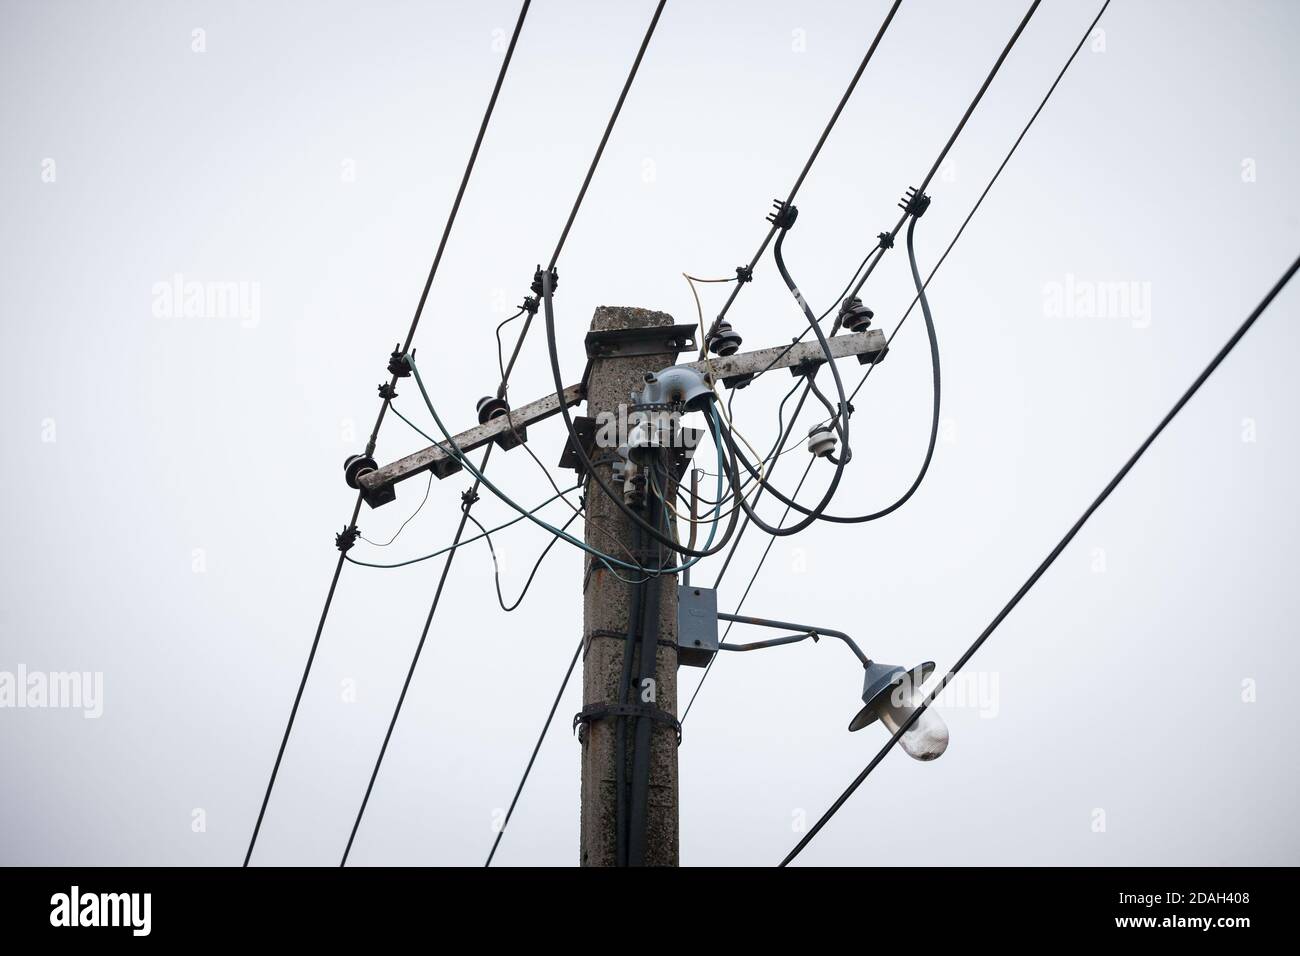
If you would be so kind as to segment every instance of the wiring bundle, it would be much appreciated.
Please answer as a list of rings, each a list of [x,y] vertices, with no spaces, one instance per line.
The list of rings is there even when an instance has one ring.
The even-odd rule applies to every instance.
[[[663,577],[684,574],[709,557],[722,556],[713,589],[719,588],[749,527],[757,527],[768,540],[731,616],[724,643],[776,540],[798,534],[819,521],[835,525],[861,525],[891,515],[914,497],[933,463],[940,420],[941,370],[938,334],[926,290],[1018,148],[1111,1],[1104,3],[948,245],[923,280],[915,251],[915,230],[932,202],[927,190],[1041,3],[1032,1],[923,178],[900,199],[901,214],[892,228],[880,233],[831,305],[817,315],[799,288],[786,261],[786,243],[799,215],[794,201],[902,4],[894,0],[785,199],[775,199],[765,235],[754,255],[727,279],[702,279],[684,273],[698,309],[700,360],[711,369],[713,358],[734,355],[743,340],[729,314],[770,248],[774,266],[804,319],[796,337],[769,365],[732,382],[707,378],[708,400],[678,410],[703,412],[714,469],[694,471],[689,497],[675,478],[662,450],[643,450],[636,462],[644,477],[644,494],[634,499],[606,468],[618,458],[590,453],[566,401],[556,312],[557,264],[666,4],[659,0],[549,260],[534,271],[530,297],[495,329],[496,366],[501,376],[493,397],[480,401],[480,421],[505,413],[514,446],[523,445],[555,492],[537,504],[524,503],[487,475],[492,442],[475,463],[447,427],[423,379],[412,342],[528,11],[524,2],[406,337],[389,358],[390,382],[380,386],[381,407],[363,455],[349,459],[349,478],[372,468],[379,428],[388,408],[471,475],[474,483],[462,494],[460,522],[450,544],[416,557],[385,563],[350,556],[357,539],[377,548],[390,546],[429,500],[429,491],[389,540],[378,544],[361,537],[356,524],[363,496],[359,491],[349,522],[336,538],[339,557],[245,858],[249,864],[344,563],[371,568],[397,568],[445,557],[431,605],[340,862],[346,864],[456,554],[461,548],[482,540],[491,558],[497,602],[505,613],[519,608],[545,560],[559,543],[581,550],[588,561],[587,577],[602,567],[628,588],[628,613],[616,703],[579,716],[579,722],[608,718],[614,721],[617,858],[619,865],[639,865],[645,858],[651,731],[654,720],[678,720],[635,704],[636,688],[655,675],[656,633]],[[924,321],[931,363],[932,402],[927,449],[910,486],[889,504],[860,514],[836,514],[830,510],[853,458],[852,404],[917,304]],[[512,423],[508,383],[538,312],[560,419],[584,480],[562,488]],[[1300,265],[1297,261],[1036,571],[835,803],[781,863],[788,864],[807,846],[1043,573],[1238,341]],[[870,327],[875,315],[861,300],[862,289],[901,234],[916,296],[852,389],[846,388],[830,340],[841,333],[859,333]],[[809,334],[822,356],[792,370],[797,379],[777,407],[775,442],[761,455],[737,428],[733,405],[742,389],[749,389]],[[503,595],[493,536],[524,520],[542,529],[548,538],[513,602]],[[632,528],[631,546],[606,529],[609,547],[596,547],[569,529],[580,519],[593,528],[586,496],[605,496]],[[808,437],[810,459],[791,494],[773,483],[779,460],[803,440],[791,441],[799,419],[808,406],[821,409]],[[491,865],[584,646],[578,642],[485,862]],[[410,376],[434,427],[432,436],[396,407],[394,385]],[[696,283],[731,283],[723,308],[706,328]],[[490,528],[470,512],[483,491],[499,499],[515,516]],[[823,492],[811,506],[799,497],[820,458],[831,466]],[[523,318],[508,360],[500,337],[504,328]],[[759,513],[766,494],[785,507],[775,523]],[[557,501],[573,512],[559,525],[540,514]],[[680,719],[685,721],[712,667],[711,658]],[[698,490],[702,474],[716,479],[711,498]],[[731,388],[724,402],[717,385]],[[799,395],[788,417],[786,403]],[[479,532],[465,537],[469,523]]]

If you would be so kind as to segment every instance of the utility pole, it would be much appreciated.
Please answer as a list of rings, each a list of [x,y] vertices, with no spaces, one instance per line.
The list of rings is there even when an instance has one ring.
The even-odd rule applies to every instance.
[[[627,583],[588,554],[583,581],[583,711],[576,717],[582,748],[580,832],[580,863],[585,866],[675,866],[679,863],[677,665],[703,666],[716,648],[685,647],[679,662],[677,574],[652,575],[643,586]],[[875,328],[833,336],[827,344],[805,341],[678,364],[680,353],[699,350],[695,326],[674,324],[669,314],[639,308],[599,307],[585,339],[588,364],[583,381],[515,408],[487,397],[478,404],[478,425],[382,466],[366,455],[349,458],[344,476],[373,509],[395,501],[398,484],[429,470],[440,480],[461,471],[463,455],[494,442],[507,452],[529,438],[526,429],[586,400],[588,416],[573,418],[574,430],[602,480],[616,490],[625,484],[613,475],[619,449],[600,446],[602,421],[628,422],[634,394],[647,388],[647,373],[662,373],[671,366],[694,371],[728,387],[777,368],[804,375],[827,361],[854,358],[862,365],[881,360],[888,349],[883,334]],[[600,553],[649,568],[678,565],[682,557],[655,542],[587,475],[585,541]],[[689,458],[688,448],[675,446],[667,451],[661,491],[671,501]],[[803,639],[815,633],[799,626],[715,614],[719,618],[804,630],[803,635],[731,648],[744,651]],[[639,513],[653,527],[663,520],[648,486]],[[569,445],[559,465],[581,469],[580,457]],[[635,582],[646,577],[636,570],[617,566],[618,575]],[[622,695],[626,653],[629,678],[626,699]],[[625,801],[620,813],[620,780]],[[624,440],[622,423],[615,431]]]
[[[642,863],[651,866],[677,866],[679,857],[677,733],[670,724],[650,719],[612,716],[585,722],[582,729],[580,861],[585,867],[618,865],[617,783],[633,781],[632,746],[623,747],[624,773],[618,773],[616,737],[621,726],[644,723],[649,725],[649,789]],[[588,417],[602,423],[606,414],[625,421],[632,394],[644,387],[646,373],[659,371],[677,362],[677,349],[645,353],[653,344],[637,332],[663,328],[673,343],[673,318],[665,313],[636,308],[599,307],[592,320],[590,329],[612,344],[613,354],[591,359],[586,392]],[[590,574],[584,595],[583,709],[620,705],[620,683],[636,586],[625,583],[589,555]],[[632,675],[648,673],[641,656],[648,638],[656,643],[652,686],[634,677],[629,700],[677,715],[677,575],[664,574],[647,581],[640,617],[642,630],[632,633]],[[656,552],[650,537],[637,535],[632,521],[589,476],[586,482],[585,542],[602,552],[623,558],[631,550],[646,564]],[[612,449],[592,448],[591,457],[607,484],[618,485],[611,477],[613,462],[601,462]],[[640,341],[643,346],[618,348],[620,333],[625,344]],[[665,564],[676,564],[675,555],[665,553]],[[636,579],[636,572],[620,571],[623,577]]]

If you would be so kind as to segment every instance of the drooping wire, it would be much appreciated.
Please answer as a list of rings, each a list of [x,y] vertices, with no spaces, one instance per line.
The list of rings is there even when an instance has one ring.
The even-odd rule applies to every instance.
[[[753,586],[777,539],[775,536],[769,536],[765,548],[731,614],[739,614]],[[679,721],[684,724],[718,656],[714,654],[710,659],[703,672]],[[794,493],[796,497],[810,474],[817,459],[811,456],[809,461]],[[735,622],[729,622],[718,642],[722,643],[726,641]],[[729,565],[724,565],[714,583],[714,589],[717,589]],[[788,505],[778,525],[783,525],[792,509]],[[728,556],[729,561],[733,550]]]
[[[489,533],[494,534],[527,519],[525,514],[519,514],[481,534],[460,540],[429,553],[403,561],[385,564],[364,561],[350,556],[347,557],[348,562],[359,566],[380,569],[393,569],[413,565],[449,553],[458,548],[482,539]],[[536,513],[555,501],[560,499],[562,495],[581,490],[581,485],[575,485],[558,494],[549,497],[530,510],[530,513]]]
[[[380,543],[358,534],[358,539],[376,547],[388,547],[394,543],[406,527],[421,511],[428,500],[432,484],[433,474],[430,470],[423,497],[418,506],[402,523],[388,541]]]
[[[1074,61],[1109,5],[1110,0],[1105,0],[1075,47],[1056,76],[1053,82],[1014,142],[1008,152],[983,190],[944,252],[939,258],[922,286],[927,287],[961,236],[1002,172],[1036,120],[1061,81],[1070,66]],[[850,402],[856,397],[880,358],[885,353],[883,352],[876,356],[864,375],[849,397]],[[748,518],[739,532],[722,568],[722,573],[726,571],[748,524]],[[889,336],[886,345],[886,351],[902,324],[920,299],[919,289],[917,294],[899,324]],[[770,552],[772,543],[771,539],[758,563],[746,589],[746,593],[752,585]],[[689,712],[712,665],[711,661],[694,692],[682,719],[684,723],[685,715]],[[800,446],[802,438],[789,443],[777,453],[777,458]],[[802,482],[792,496],[797,499]],[[720,574],[714,586],[718,587],[721,581],[722,574]],[[778,442],[784,444],[787,439],[783,436]],[[739,613],[740,604],[739,603],[733,613]],[[804,397],[808,394],[807,388],[805,388]],[[880,248],[878,242],[876,248]],[[809,466],[810,470],[812,462]]]
[[[524,24],[531,0],[523,0],[518,17],[477,134],[411,322],[403,351],[409,350],[456,218]],[[304,669],[263,798],[242,866],[248,867],[256,843],[314,660],[346,557],[346,549],[340,546],[340,552]],[[367,444],[367,454],[372,454],[389,401],[385,396],[382,402]],[[346,530],[355,528],[363,498],[358,492]],[[388,392],[392,393],[398,376],[394,374],[390,380]]]
[[[847,437],[847,403],[837,376],[836,383],[841,395],[839,420],[842,424],[843,457],[836,465],[836,475],[818,507],[810,511],[769,483],[764,484],[774,497],[806,516],[803,521],[779,532],[784,535],[815,520],[824,520],[832,523],[857,524],[876,520],[891,514],[905,504],[915,493],[923,481],[931,464],[937,440],[940,417],[941,395],[941,372],[937,336],[926,293],[917,268],[914,245],[914,230],[917,219],[913,216],[909,221],[906,237],[906,245],[909,262],[922,308],[931,352],[932,382],[932,421],[927,450],[917,475],[908,490],[888,506],[863,515],[847,516],[827,514],[823,509],[834,490],[835,484],[851,452]],[[730,441],[734,457],[741,462],[751,474],[757,477],[757,472],[745,459]],[[762,520],[756,518],[755,523],[766,532],[773,533]],[[837,367],[831,361],[832,372]],[[814,388],[810,379],[809,388]]]
[[[938,695],[982,646],[1067,547],[1090,518],[1108,498],[1151,446],[1246,334],[1300,267],[1300,256],[1291,265],[1172,407],[1017,591],[938,683],[848,787],[782,861],[780,866],[786,866],[799,854],[843,805],[904,734],[909,730]]]
[[[962,131],[1037,9],[1041,0],[1034,0],[1021,19],[948,139],[915,193],[920,196],[938,171]],[[873,259],[868,254],[868,265],[850,292],[850,297],[856,296],[883,256],[884,249],[892,245],[897,233],[912,215],[911,205],[907,204],[895,227],[888,233],[888,243],[880,236],[875,249],[882,253]],[[818,516],[822,520],[838,523],[859,523],[878,519],[894,511],[913,495],[919,485],[918,479],[901,498],[891,505],[871,514],[847,517],[826,514],[823,510]],[[923,478],[928,469],[937,435],[938,381],[937,349],[931,329],[932,375],[935,385],[935,416],[932,422],[932,434],[919,477]],[[773,488],[773,495],[806,516],[813,513]],[[856,391],[841,400],[841,415],[843,420],[847,420],[848,405]],[[917,300],[923,300],[924,284],[917,283]],[[809,330],[819,330],[819,323],[810,323]],[[873,358],[874,365],[883,355],[883,350]],[[837,477],[842,469],[837,462]],[[746,467],[751,475],[755,474],[754,469]],[[746,463],[741,453],[737,459]]]
[[[880,27],[790,192],[787,205],[792,202],[859,81],[902,1],[895,0]],[[562,398],[563,382],[558,362],[551,294],[553,284],[549,268],[543,277],[546,326],[551,363],[562,416],[571,442],[581,460],[585,458],[585,450]],[[601,490],[643,533],[647,534],[659,544],[671,548],[678,554],[695,558],[707,556],[672,540],[650,525],[625,504],[621,495],[600,476],[591,472]],[[776,230],[775,223],[756,253],[749,268],[750,273],[766,249]],[[744,283],[737,283],[718,318],[722,319]],[[734,519],[724,536],[712,553],[725,546],[734,530]],[[589,462],[582,461],[589,471]]]
[[[551,550],[561,539],[553,536],[539,555],[516,600],[507,606],[501,590],[499,561],[490,534],[479,521],[470,515],[469,520],[479,528],[488,547],[493,564],[493,574],[497,600],[502,610],[509,613],[517,609],[524,599],[540,567]],[[565,530],[580,516],[580,512],[570,517],[560,529]]]

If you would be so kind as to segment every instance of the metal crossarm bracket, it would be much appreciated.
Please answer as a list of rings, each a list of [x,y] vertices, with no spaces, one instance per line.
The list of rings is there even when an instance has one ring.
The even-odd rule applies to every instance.
[[[791,368],[826,360],[819,342],[809,341],[723,357],[718,356],[680,366],[713,375],[715,380],[744,380],[770,369]],[[460,471],[461,466],[444,441],[420,450],[362,476],[359,481],[364,498],[372,508],[395,499],[394,485],[428,470],[441,479]],[[554,393],[512,410],[507,418],[504,414],[454,436],[456,445],[467,453],[510,434],[510,422],[521,432],[528,426],[559,413],[560,406]],[[609,355],[643,354],[629,349],[652,348],[657,352],[675,352],[694,347],[694,336],[685,334],[691,325],[656,328],[654,342],[616,339],[613,347],[596,331],[589,335],[588,349],[616,348]],[[837,359],[852,356],[864,363],[882,359],[887,350],[884,334],[880,330],[871,329],[860,333],[832,336],[828,341],[832,357]],[[563,393],[565,407],[573,407],[585,399],[585,387],[582,383],[567,387]]]
[[[690,363],[684,366],[707,374],[711,372],[716,380],[747,378],[771,369],[803,367],[807,364],[824,362],[825,354],[817,341],[807,341],[792,345],[780,346]],[[832,337],[828,339],[831,356],[837,359],[855,355],[863,363],[882,360],[887,349],[884,333],[877,329],[871,329],[863,332]]]
[[[437,478],[444,478],[461,470],[460,464],[444,442],[420,450],[365,475],[359,480],[368,501],[370,496],[382,497],[382,492],[399,482],[430,469]],[[512,410],[509,416],[503,415],[454,435],[455,443],[463,453],[467,453],[485,445],[503,434],[509,434],[511,421],[519,431],[531,424],[558,414],[560,406],[555,394],[548,394],[544,398]],[[566,406],[571,407],[584,400],[584,392],[581,384],[567,387],[563,393]],[[393,499],[390,495],[379,504]]]

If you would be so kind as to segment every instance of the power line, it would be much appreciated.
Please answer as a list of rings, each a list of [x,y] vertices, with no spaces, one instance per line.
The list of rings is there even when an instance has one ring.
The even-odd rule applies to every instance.
[[[501,590],[499,565],[495,549],[489,532],[478,520],[469,515],[469,519],[482,533],[481,537],[486,541],[493,564],[494,584],[499,605],[504,612],[509,613],[517,609],[523,601],[534,579],[545,559],[555,545],[562,540],[559,536],[552,536],[536,560],[516,600],[507,606]],[[580,516],[582,512],[575,512],[559,530],[564,531]]]
[[[792,204],[796,196],[858,83],[901,4],[901,0],[894,0],[869,47],[864,55],[817,142],[788,194],[785,205]],[[751,274],[778,230],[774,222],[746,268],[747,274]],[[737,282],[719,313],[718,320],[724,318],[746,282]]]
[[[739,613],[777,539],[775,536],[769,536],[766,546],[732,613]],[[716,653],[710,659],[682,715],[681,722],[684,724],[695,701],[717,659]],[[797,496],[817,460],[814,456],[809,461],[794,493]],[[729,564],[731,556],[735,553],[734,548],[728,555],[727,563],[721,570],[714,584],[716,590]],[[720,644],[726,641],[735,622],[729,622],[720,640]],[[783,525],[791,510],[788,504],[778,526]]]
[[[923,194],[936,174],[986,92],[1042,1],[1033,0],[993,66],[947,141],[927,174],[916,189],[916,194]],[[878,257],[865,271],[850,294],[855,297],[869,277],[880,260]],[[890,233],[891,240],[894,239],[909,215],[906,209]]]
[[[1108,7],[1111,0],[1105,1],[1059,72],[1050,87],[1025,125],[948,245],[931,270],[922,287],[926,289],[960,238],[1043,109]],[[921,298],[918,293],[887,340],[886,350]],[[851,402],[866,382],[878,362],[878,355],[868,367],[859,383],[849,397]]]
[[[476,479],[463,500],[463,514],[445,562],[442,574],[421,636],[412,659],[407,675],[340,864],[345,865],[379,771],[394,726],[397,720],[443,590],[443,585],[458,549],[473,503],[478,500],[478,490],[485,485],[496,494],[496,489],[483,475],[493,446],[489,445],[477,470],[466,459],[464,463]],[[654,14],[603,134],[545,273],[549,282],[557,259],[579,210],[608,140],[667,0],[659,0]],[[528,333],[535,310],[531,310],[520,332],[498,389],[498,395],[504,395],[509,379]],[[407,363],[415,375],[427,405],[428,399],[413,363]]]
[[[477,480],[463,500],[461,518],[454,537],[452,546],[446,557],[429,611],[389,724],[340,862],[340,867],[345,866],[389,743],[431,626],[432,621],[438,607],[449,572],[470,515],[469,511],[475,501],[478,484]],[[481,458],[480,471],[486,466],[495,445],[489,444]]]
[[[923,193],[946,158],[956,140],[966,125],[993,80],[996,76],[1005,60],[1039,5],[1040,0],[1036,0],[1025,13],[1016,30],[1003,49],[999,57],[987,75],[984,81],[934,162],[930,170],[923,179],[921,185],[915,190],[919,194]],[[838,306],[842,300],[856,296],[874,271],[883,257],[886,250],[892,247],[898,232],[906,220],[908,213],[905,211],[891,231],[887,233],[881,233],[876,244],[858,268],[846,289],[818,319],[819,324],[828,315],[830,311]],[[811,329],[805,328],[799,334],[790,347],[801,342]],[[876,355],[873,359],[872,366],[878,363],[887,352],[888,344],[887,340],[886,349]],[[862,385],[861,381],[859,385],[849,397],[850,402]],[[753,378],[756,379],[768,370],[764,369],[758,372]],[[913,308],[920,297],[919,293],[912,303]],[[838,326],[832,330],[832,336],[838,330]],[[880,253],[872,260],[872,253]],[[862,381],[870,374],[870,367]],[[978,208],[978,201],[974,209]],[[970,215],[974,214],[973,208]],[[960,236],[960,229],[957,236]]]
[[[484,866],[490,866],[522,792],[565,690],[582,651],[584,641],[580,639],[532,751],[501,826],[494,840]]]
[[[1103,4],[1035,110],[966,217],[943,254],[938,260],[923,284],[922,289],[927,287],[959,239],[1013,155],[1057,87],[1111,1],[1106,0]],[[1010,48],[1023,29],[1023,21],[992,71],[961,121],[962,125],[968,120],[975,105],[979,100]],[[715,582],[715,588],[720,584],[721,578],[725,572],[748,525],[748,516],[744,527],[742,527],[725,561],[721,572]],[[771,540],[756,566],[744,593],[747,594],[771,551]],[[856,396],[870,375],[871,371],[884,353],[882,352],[875,357],[861,380],[849,397],[850,402]],[[919,290],[907,311],[887,340],[886,350],[901,326],[921,297]],[[695,690],[683,716],[684,720],[698,695],[712,665],[711,661]],[[950,149],[956,138],[956,133],[960,131],[960,126],[949,139],[940,158],[932,168],[936,170],[941,166],[943,157]],[[802,479],[791,497],[796,499],[803,484]],[[810,390],[807,385],[799,405],[799,409]],[[796,446],[792,444],[777,454],[782,454]],[[782,438],[779,442],[784,445],[786,439]],[[865,262],[856,271],[861,272]],[[1034,12],[1032,7],[1026,17]],[[736,613],[738,613],[740,605],[738,603]],[[876,249],[880,248],[880,243],[877,243]],[[786,516],[790,509],[787,505]],[[823,312],[822,319],[827,314]],[[807,468],[811,469],[813,462]],[[781,524],[786,519],[784,515]],[[744,601],[743,595],[740,604]],[[796,410],[795,417],[799,414]],[[805,479],[808,473],[806,469]]]
[[[529,8],[532,0],[523,0],[518,18],[506,51],[461,180],[407,334],[405,352],[409,349],[422,315],[424,307],[473,170]],[[310,672],[346,556],[346,551],[357,534],[356,525],[363,497],[358,493],[350,519],[338,541],[340,553],[285,730],[277,754],[243,863],[244,868],[249,864]],[[367,445],[367,454],[372,454],[383,419],[398,376],[394,371]]]
[[[577,196],[547,266],[547,272],[555,267],[611,134],[656,28],[667,0],[659,0],[632,65],[585,176]]]
[[[1300,256],[1291,265],[1141,444],[985,629],[972,643],[952,667],[849,786],[783,860],[779,866],[785,867],[798,855],[842,806],[944,688],[980,648],[1071,542],[1084,525],[1130,472],[1144,454],[1236,346],[1300,267]]]
[[[903,213],[891,231],[878,237],[877,249],[881,253],[873,259],[868,255],[869,262],[850,294],[855,297],[881,260],[904,223],[923,213],[929,204],[924,192],[945,159],[1042,1],[1034,0],[1024,14],[919,186],[909,192],[911,197],[901,202]],[[864,515],[838,516],[823,513],[838,487],[849,452],[846,439],[843,459],[838,463],[830,486],[815,509],[809,511],[775,487],[769,486],[774,496],[807,517],[790,528],[781,530],[783,534],[792,534],[819,518],[834,523],[862,523],[886,516],[907,502],[918,488],[928,469],[937,439],[939,419],[939,377],[937,348],[932,324],[927,321],[932,355],[934,398],[930,437],[925,458],[916,479],[904,495],[888,507]],[[777,263],[788,286],[808,318],[808,327],[798,338],[811,331],[824,342],[820,326],[821,318],[814,318],[780,261],[781,240],[777,242]],[[847,440],[850,397],[843,395],[836,364],[830,361],[841,403],[839,429]],[[770,534],[778,532],[755,516],[755,522]],[[925,308],[924,287],[918,280],[917,296]],[[743,454],[738,454],[740,461],[745,462]],[[873,359],[878,362],[882,352]],[[813,384],[809,378],[807,389]],[[911,252],[909,230],[909,257]]]

